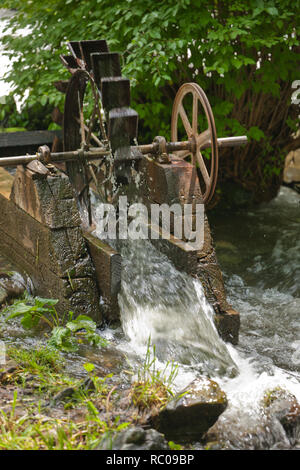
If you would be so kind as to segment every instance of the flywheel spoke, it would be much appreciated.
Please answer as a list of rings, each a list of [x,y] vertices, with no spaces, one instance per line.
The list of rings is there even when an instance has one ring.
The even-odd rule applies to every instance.
[[[197,148],[201,149],[205,143],[209,142],[211,134],[210,129],[208,129],[197,135],[196,140]]]
[[[208,187],[210,183],[210,177],[201,153],[199,149],[196,154],[197,161],[199,165],[201,173],[203,177],[206,187]]]
[[[192,120],[192,128],[194,136],[198,135],[197,134],[198,122],[198,98],[196,94],[197,93],[193,93],[193,101]]]
[[[190,154],[191,156],[191,151],[189,150],[179,150],[181,151],[176,151],[176,156],[181,159],[183,159],[189,156]]]
[[[188,118],[184,109],[182,103],[180,103],[179,110],[179,114],[182,120],[183,124],[188,136],[191,136],[193,132],[193,131]]]

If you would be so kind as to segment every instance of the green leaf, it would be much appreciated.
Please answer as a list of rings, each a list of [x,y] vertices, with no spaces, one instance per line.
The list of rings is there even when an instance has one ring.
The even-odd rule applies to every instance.
[[[49,338],[48,342],[49,346],[57,348],[63,350],[67,352],[73,352],[77,350],[78,346],[76,342],[72,336],[71,337],[71,332],[68,328],[62,327],[58,326],[60,327],[55,327],[52,331],[51,337]]]
[[[96,329],[96,323],[90,318],[83,315],[78,316],[76,319],[71,321],[66,324],[66,328],[67,328],[74,332],[78,331],[82,329],[85,329],[89,331],[95,331]]]
[[[240,69],[242,67],[243,63],[243,61],[237,58],[233,58],[232,63],[233,64],[235,68]]]
[[[31,311],[33,307],[29,305],[21,304],[20,304],[14,308],[12,313],[8,316],[7,320],[12,319],[17,317],[22,316],[26,313]]]
[[[270,7],[266,8],[266,11],[272,16],[278,16],[278,12],[277,8],[273,7]]]
[[[46,95],[44,95],[40,98],[40,102],[42,106],[45,106],[47,104],[48,98]]]
[[[24,315],[21,321],[22,326],[26,329],[31,329],[37,326],[40,320],[40,318],[29,313],[28,313]]]
[[[36,306],[37,305],[42,307],[46,305],[51,306],[53,306],[57,304],[58,303],[58,299],[50,299],[38,297],[35,297]]]
[[[83,365],[85,370],[89,373],[93,372],[94,368],[95,370],[95,365],[91,363],[86,363]]]
[[[265,138],[265,135],[263,131],[256,126],[253,126],[248,130],[247,135],[247,136],[254,140],[259,141]]]

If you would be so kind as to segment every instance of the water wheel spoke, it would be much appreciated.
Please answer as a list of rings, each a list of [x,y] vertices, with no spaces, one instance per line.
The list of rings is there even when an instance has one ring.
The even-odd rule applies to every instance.
[[[95,85],[93,82],[91,83],[93,96],[95,101],[97,114],[99,121],[101,133],[104,140],[107,140],[107,136],[106,131],[101,113],[100,106],[101,106],[102,109],[102,103],[99,107],[99,102],[101,103],[101,100],[100,95],[96,89]]]
[[[179,110],[179,114],[182,120],[182,122],[186,131],[188,136],[191,136],[193,132],[193,131],[188,118],[184,109],[182,103],[180,103]]]
[[[104,147],[104,146],[100,139],[92,132],[91,133],[91,139],[93,139],[98,146],[102,148]],[[87,133],[89,131],[89,127],[85,124],[84,125],[84,129]],[[81,123],[80,119],[76,118],[76,120],[79,124]]]
[[[201,153],[199,149],[196,154],[197,161],[199,165],[200,170],[204,180],[206,187],[209,187],[210,181],[210,177],[204,161]]]
[[[90,117],[89,124],[87,129],[87,133],[86,142],[88,146],[90,143],[91,136],[93,127],[94,127],[95,120],[96,114],[96,104],[95,102],[94,106],[91,118]]]
[[[93,133],[91,133],[91,137],[99,147],[103,148],[104,146],[103,144],[97,136]]]
[[[206,144],[210,141],[211,133],[209,128],[198,135],[196,139],[197,147],[200,149]]]

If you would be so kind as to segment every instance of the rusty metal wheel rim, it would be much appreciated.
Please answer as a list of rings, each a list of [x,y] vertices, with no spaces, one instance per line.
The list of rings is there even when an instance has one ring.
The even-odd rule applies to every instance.
[[[216,128],[213,113],[207,97],[202,88],[197,83],[186,83],[179,88],[175,98],[172,111],[171,130],[171,140],[175,142],[178,141],[178,117],[180,116],[190,144],[190,150],[180,151],[174,152],[178,158],[183,159],[191,155],[192,157],[192,163],[196,168],[196,161],[198,164],[198,169],[197,173],[204,203],[208,203],[211,199],[214,193],[216,185],[218,172],[218,148]],[[198,101],[204,110],[208,124],[208,129],[198,133]],[[185,111],[183,104],[183,99],[187,94],[192,94],[193,101],[192,114],[192,125],[190,122]],[[208,172],[208,170],[201,152],[201,148],[209,142],[211,150],[210,168]],[[201,173],[205,186],[204,191],[202,185],[198,171]]]

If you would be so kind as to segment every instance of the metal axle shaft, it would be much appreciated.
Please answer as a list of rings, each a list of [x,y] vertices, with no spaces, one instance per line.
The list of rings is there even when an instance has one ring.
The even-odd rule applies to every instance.
[[[33,161],[38,160],[44,163],[52,163],[70,161],[81,158],[86,161],[97,160],[109,155],[110,151],[107,149],[95,148],[88,150],[80,150],[50,153],[48,146],[41,146],[35,155],[28,155],[0,158],[0,166],[8,166],[25,165]],[[240,136],[236,137],[217,138],[218,147],[230,147],[239,146],[247,143],[247,136]],[[165,147],[167,152],[170,153],[182,150],[191,150],[191,141],[184,141],[182,142],[166,142]],[[159,154],[160,150],[160,143],[155,141],[151,144],[142,145],[135,147],[142,154]],[[201,149],[210,147],[210,140],[207,140],[201,147]]]

